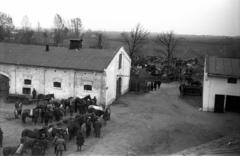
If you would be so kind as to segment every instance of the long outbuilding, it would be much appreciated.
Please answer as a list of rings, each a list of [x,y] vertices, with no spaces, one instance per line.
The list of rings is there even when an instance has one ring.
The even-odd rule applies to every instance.
[[[89,95],[93,98],[95,95],[98,104],[111,104],[116,99],[129,90],[130,71],[131,65],[131,60],[129,56],[126,52],[123,47],[116,49],[81,49],[82,40],[73,39],[75,40],[70,40],[70,44],[69,48],[56,47],[31,45],[12,44],[6,43],[0,43],[0,96],[4,96],[6,94],[22,94],[31,95],[33,89],[35,88],[38,94],[50,94],[54,93],[55,98],[82,97]]]

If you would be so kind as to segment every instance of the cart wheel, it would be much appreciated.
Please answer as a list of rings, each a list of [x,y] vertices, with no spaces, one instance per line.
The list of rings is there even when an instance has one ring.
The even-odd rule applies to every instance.
[[[7,96],[6,95],[3,99],[5,103],[8,103],[9,101],[9,97]]]
[[[28,99],[24,99],[22,102],[23,104],[28,105],[29,104],[29,100]]]

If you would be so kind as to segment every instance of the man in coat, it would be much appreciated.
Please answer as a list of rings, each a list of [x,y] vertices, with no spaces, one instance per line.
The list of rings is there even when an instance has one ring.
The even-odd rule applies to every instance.
[[[102,125],[100,121],[100,119],[96,119],[98,120],[94,123],[94,127],[95,137],[101,138],[100,137],[100,133]]]
[[[35,87],[32,92],[33,98],[34,99],[36,99],[36,92]]]
[[[62,134],[61,136],[60,134],[60,138],[59,138],[56,143],[57,149],[57,154],[55,155],[59,156],[58,155],[60,152],[60,156],[62,156],[62,152],[64,149],[66,145],[65,139],[64,141]]]
[[[39,142],[37,142],[33,147],[31,153],[33,154],[30,156],[41,156],[42,154],[42,150],[40,144],[39,146]]]
[[[3,132],[0,126],[0,147],[2,147],[3,136]]]
[[[76,139],[77,140],[76,145],[77,143],[77,151],[79,151],[79,148],[81,152],[81,149],[84,143],[84,137],[82,133],[80,132],[79,132]]]

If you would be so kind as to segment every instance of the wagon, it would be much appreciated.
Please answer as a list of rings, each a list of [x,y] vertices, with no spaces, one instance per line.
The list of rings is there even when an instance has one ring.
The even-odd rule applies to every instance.
[[[10,94],[6,95],[3,99],[5,103],[16,102],[20,102],[27,105],[27,104],[31,104],[29,103],[33,101],[33,100],[31,95],[17,94]]]
[[[202,86],[198,86],[188,85],[181,84],[179,87],[181,97],[182,97],[185,95],[202,96]]]

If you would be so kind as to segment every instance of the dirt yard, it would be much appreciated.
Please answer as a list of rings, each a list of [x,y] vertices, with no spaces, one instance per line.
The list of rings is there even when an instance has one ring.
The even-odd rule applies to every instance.
[[[178,83],[174,82],[169,84],[162,84],[161,89],[143,94],[137,94],[134,92],[129,92],[123,96],[111,106],[112,113],[111,115],[111,119],[106,126],[103,126],[101,136],[100,138],[95,138],[92,133],[90,138],[85,139],[85,144],[83,147],[81,152],[76,152],[76,148],[75,139],[67,143],[67,147],[68,151],[64,151],[63,155],[73,156],[81,154],[82,155],[167,155],[175,153],[191,147],[195,146],[229,135],[233,136],[240,133],[240,114],[231,112],[227,112],[222,114],[207,112],[203,112],[198,109],[201,108],[202,97],[198,97],[190,96],[182,98],[179,97]],[[40,125],[33,127],[29,118],[27,118],[27,126],[22,125],[21,120],[13,120],[9,121],[5,119],[6,115],[13,117],[14,104],[5,104],[1,100],[0,105],[0,126],[2,127],[4,134],[3,146],[13,146],[19,144],[21,131],[25,128],[31,129],[43,126]],[[46,152],[46,155],[52,156],[54,151],[52,145]],[[22,106],[25,108],[35,107],[35,103],[28,106]],[[0,148],[0,155],[2,155],[2,148]],[[85,127],[83,126],[82,130],[84,131]]]

